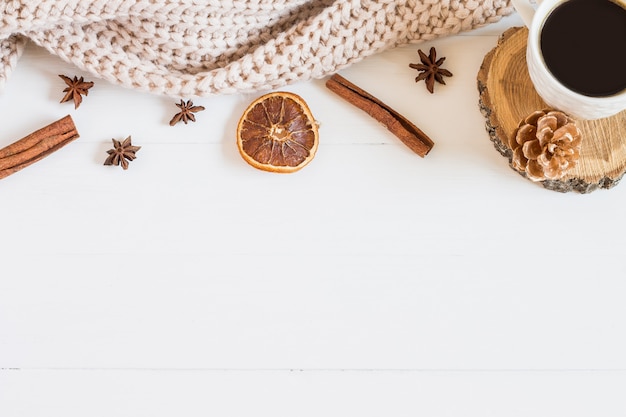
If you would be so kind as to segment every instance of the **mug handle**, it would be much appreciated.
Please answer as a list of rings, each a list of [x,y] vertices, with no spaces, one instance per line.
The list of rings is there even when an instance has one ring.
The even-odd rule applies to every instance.
[[[529,0],[511,0],[514,7],[517,11],[526,26],[530,29],[535,12],[535,10],[531,4]],[[541,2],[541,0],[536,0],[536,4],[539,5]]]

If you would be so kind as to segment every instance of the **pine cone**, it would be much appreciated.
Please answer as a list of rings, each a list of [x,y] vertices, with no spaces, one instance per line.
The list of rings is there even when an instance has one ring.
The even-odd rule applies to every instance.
[[[581,133],[573,119],[560,111],[544,110],[534,112],[522,121],[511,139],[510,146],[513,152],[512,164],[515,169],[525,173],[527,177],[533,181],[554,180],[562,178],[568,170],[575,166],[580,155]]]

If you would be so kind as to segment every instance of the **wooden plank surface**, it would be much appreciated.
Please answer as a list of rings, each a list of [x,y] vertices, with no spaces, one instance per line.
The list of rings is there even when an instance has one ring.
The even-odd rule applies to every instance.
[[[492,146],[479,110],[476,77],[481,61],[505,28],[522,22],[515,16],[477,32],[389,50],[344,70],[341,74],[412,120],[435,141],[435,148],[422,160],[369,117],[333,95],[320,79],[284,88],[304,97],[320,124],[320,146],[313,163],[293,175],[268,174],[249,167],[238,155],[233,132],[240,114],[257,95],[237,95],[193,100],[206,108],[195,124],[168,126],[175,111],[174,100],[119,88],[99,80],[79,109],[58,102],[63,86],[56,74],[86,75],[30,45],[0,97],[0,147],[70,113],[82,137],[49,157],[0,182],[2,225],[0,291],[0,414],[4,417],[226,415],[551,415],[625,415],[622,393],[626,379],[625,222],[626,190],[623,185],[585,195],[552,193],[518,176]],[[430,95],[407,64],[418,61],[416,50],[436,46],[454,76]],[[128,170],[102,166],[112,140],[129,136],[142,148]]]

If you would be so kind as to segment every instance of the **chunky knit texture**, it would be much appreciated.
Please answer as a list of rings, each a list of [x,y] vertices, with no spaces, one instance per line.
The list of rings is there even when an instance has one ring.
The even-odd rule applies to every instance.
[[[508,0],[165,0],[2,0],[0,6],[0,89],[4,84],[28,39],[94,76],[131,88],[176,97],[190,97],[274,89],[299,80],[323,77],[375,53],[400,44],[434,39],[496,21],[513,10]]]

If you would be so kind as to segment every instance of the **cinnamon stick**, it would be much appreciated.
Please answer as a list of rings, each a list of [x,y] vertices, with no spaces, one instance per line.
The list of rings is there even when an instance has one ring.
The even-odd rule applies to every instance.
[[[372,95],[355,85],[351,83],[340,75],[336,74],[326,81],[327,88],[334,92],[347,101],[368,114],[383,125],[413,151],[423,158],[428,153],[434,145],[433,141],[421,130],[406,118]]]
[[[71,116],[68,115],[32,133],[0,150],[0,179],[10,175],[33,163],[38,161],[64,146],[79,137],[79,136]]]

